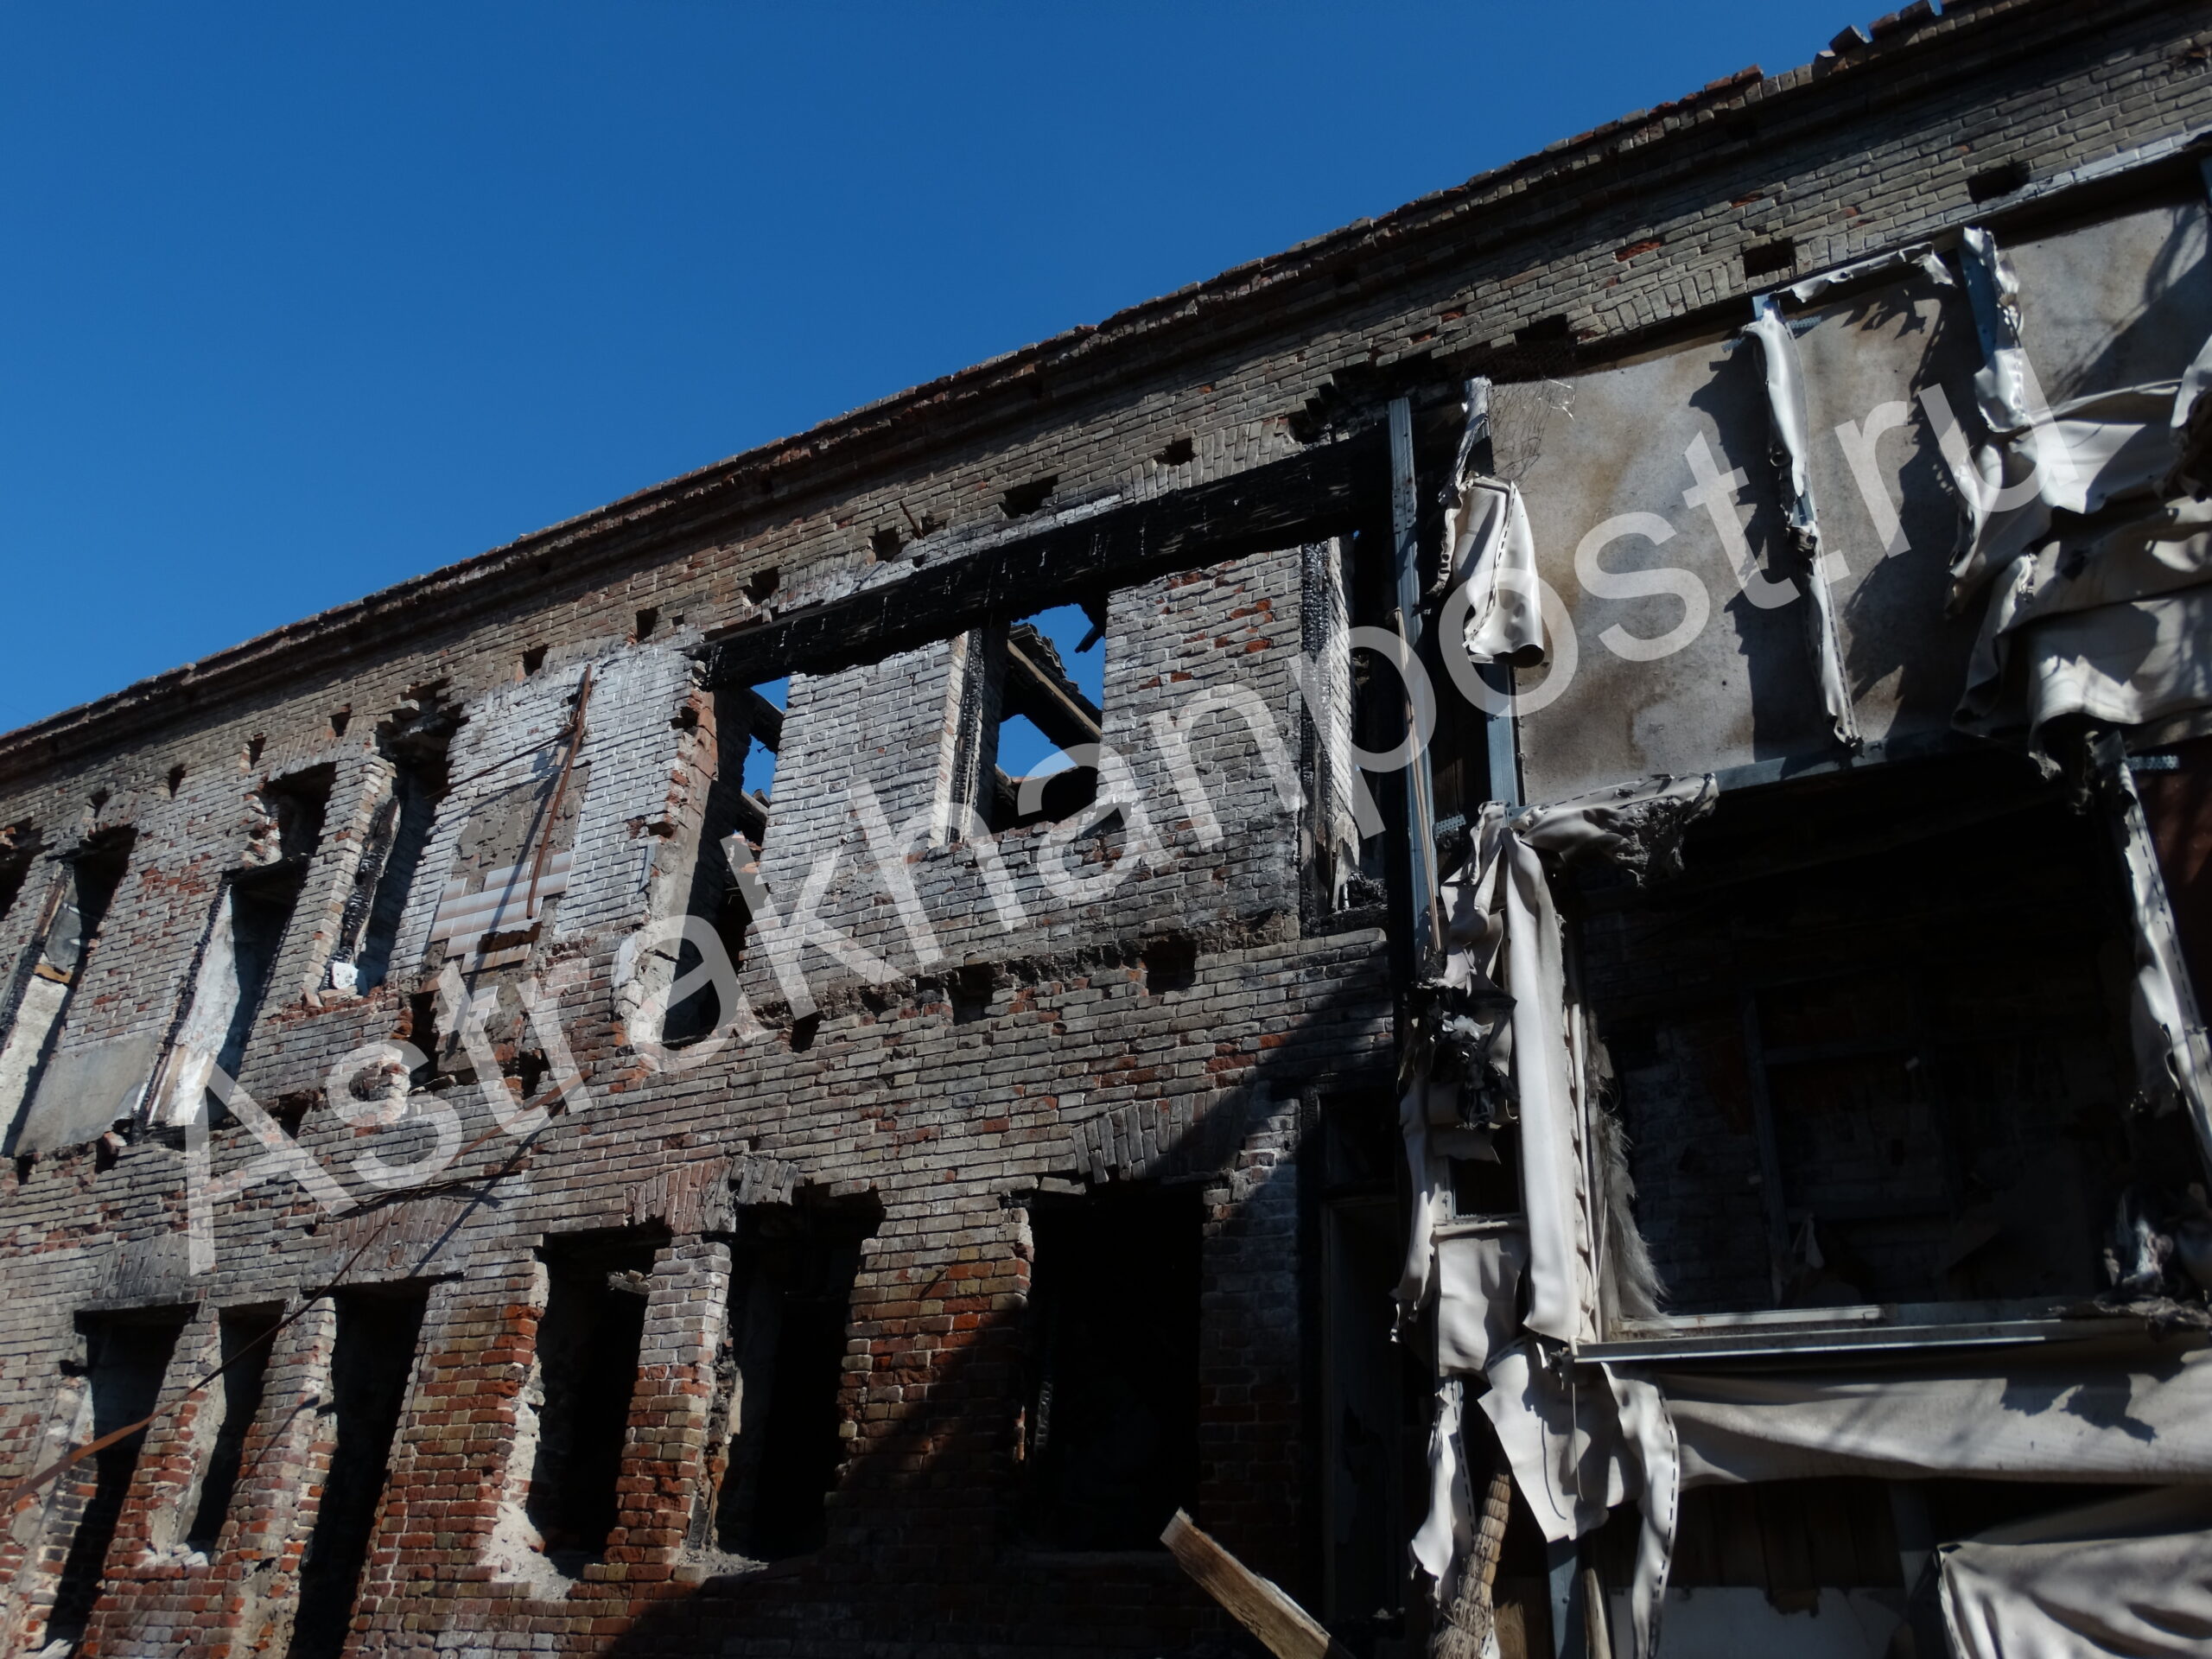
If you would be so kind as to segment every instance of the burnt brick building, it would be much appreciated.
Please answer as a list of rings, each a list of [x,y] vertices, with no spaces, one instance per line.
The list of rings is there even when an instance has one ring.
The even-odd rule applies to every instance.
[[[1185,1654],[1322,1650],[1276,1624],[1249,1637],[1157,1541],[1178,1510],[1363,1656],[1425,1653],[1930,1653],[2204,1651],[2211,1619],[2211,1068],[2192,974],[2211,954],[2212,448],[2211,18],[2178,0],[1921,0],[1781,76],[1748,71],[1428,198],[0,737],[0,1650],[105,1656]],[[1062,752],[1058,771],[1010,764],[1021,729]]]

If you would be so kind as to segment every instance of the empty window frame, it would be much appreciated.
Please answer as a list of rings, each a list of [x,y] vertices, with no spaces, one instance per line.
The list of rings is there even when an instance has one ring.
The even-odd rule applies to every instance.
[[[79,1322],[86,1343],[88,1384],[92,1396],[93,1438],[97,1440],[149,1417],[154,1411],[185,1319],[182,1310],[164,1310],[158,1313],[87,1318]],[[147,1431],[142,1428],[92,1454],[88,1483],[77,1475],[76,1498],[82,1504],[69,1542],[47,1630],[48,1643],[81,1639],[104,1586],[105,1564],[141,1454]]]
[[[2155,1204],[2178,1172],[2198,1167],[2180,1114],[2156,1121],[2127,1109],[2135,1093],[2125,1033],[2127,944],[2123,897],[2102,833],[2015,760],[1961,757],[1724,795],[1717,812],[1690,832],[1684,878],[1641,893],[1594,869],[1571,884],[1577,975],[1615,1077],[1637,1221],[1675,1316],[1891,1305],[1936,1321],[2011,1316],[2107,1289],[2103,1250],[2123,1193]]]
[[[127,868],[135,838],[134,831],[124,830],[98,836],[68,860],[66,873],[53,892],[35,952],[16,988],[7,1040],[0,1048],[0,1110],[9,1120],[10,1150],[63,1026],[69,1004],[90,966],[108,912]]]
[[[407,1396],[426,1305],[426,1287],[410,1286],[340,1292],[336,1298],[336,1333],[330,1363],[335,1440],[303,1562],[288,1659],[336,1659],[345,1644],[389,1471],[392,1445]]]
[[[1024,1530],[1033,1542],[1049,1548],[1090,1551],[1154,1548],[1173,1511],[1192,1503],[1197,1481],[1201,1208],[1197,1186],[1116,1185],[1071,1199],[1039,1198],[1030,1214],[1035,1258],[1029,1308],[1029,1382],[1022,1425]]]
[[[332,777],[326,766],[263,789],[262,798],[277,827],[277,857],[269,862],[234,871],[226,879],[194,974],[191,997],[178,1028],[161,1118],[170,1122],[186,1122],[198,1112],[204,1095],[215,1122],[225,1116],[221,1093],[207,1094],[211,1067],[236,1081],[270,988],[315,855],[320,847]]]
[[[355,876],[355,887],[340,918],[332,978],[333,988],[365,992],[383,983],[390,973],[392,950],[441,805],[450,790],[449,750],[459,720],[457,712],[442,708],[434,695],[424,692],[407,711],[378,727],[378,747],[395,767],[391,791],[375,815]]]
[[[262,1402],[271,1347],[280,1316],[276,1308],[256,1307],[223,1311],[219,1316],[219,1373],[201,1395],[200,1411],[219,1411],[214,1439],[207,1454],[185,1541],[188,1547],[207,1554],[213,1552],[229,1513],[243,1466],[244,1446]]]
[[[866,1243],[880,1223],[880,1205],[872,1201],[750,1207],[734,1244],[728,1335],[731,1376],[728,1452],[714,1514],[716,1544],[725,1553],[756,1560],[779,1560],[817,1550],[826,1538],[826,1498],[836,1484],[845,1452],[841,1399],[855,1284]]]
[[[542,1254],[548,1273],[548,1298],[537,1330],[533,1387],[537,1395],[537,1435],[526,1504],[527,1516],[542,1539],[547,1558],[570,1577],[602,1555],[620,1514],[618,1484],[639,1361],[656,1239],[621,1235],[549,1241]]]
[[[1054,607],[1008,625],[982,627],[969,636],[971,672],[964,677],[956,766],[968,798],[994,831],[1066,819],[1090,805],[1097,794],[1096,766],[1077,761],[1072,752],[1100,742],[1104,676],[1106,601],[1103,598]]]
[[[733,966],[741,962],[750,913],[735,879],[734,861],[757,858],[764,844],[789,683],[787,679],[714,692],[715,759],[686,912],[709,923]],[[703,986],[670,1007],[663,1026],[663,1041],[674,1046],[697,1039],[713,1030],[731,1011],[719,1008],[711,986]],[[680,948],[674,978],[679,981],[692,974],[702,962],[698,947],[687,939]]]

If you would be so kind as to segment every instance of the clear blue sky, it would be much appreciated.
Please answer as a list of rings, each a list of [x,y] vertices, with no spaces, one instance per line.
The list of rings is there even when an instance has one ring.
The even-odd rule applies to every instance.
[[[0,9],[0,729],[9,728],[847,410],[1413,198],[1757,61],[1770,72],[1806,61],[1869,0],[1590,0],[1575,7],[1496,3],[823,4],[235,5],[24,4]]]

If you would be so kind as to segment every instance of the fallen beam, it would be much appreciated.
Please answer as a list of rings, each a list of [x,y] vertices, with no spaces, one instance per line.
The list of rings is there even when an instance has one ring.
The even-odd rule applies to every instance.
[[[1178,1510],[1161,1535],[1161,1541],[1187,1574],[1280,1659],[1353,1659],[1352,1654],[1273,1582],[1252,1572]]]

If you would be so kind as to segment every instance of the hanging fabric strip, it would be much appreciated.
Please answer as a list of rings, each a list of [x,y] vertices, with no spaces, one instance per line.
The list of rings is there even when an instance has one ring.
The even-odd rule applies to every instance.
[[[1807,405],[1803,375],[1796,339],[1772,295],[1753,300],[1753,321],[1747,332],[1758,346],[1764,366],[1770,420],[1770,449],[1781,491],[1789,535],[1804,566],[1806,588],[1812,603],[1807,613],[1808,643],[1834,741],[1847,749],[1857,750],[1863,743],[1852,702],[1829,579],[1839,556],[1823,554],[1810,478]]]

